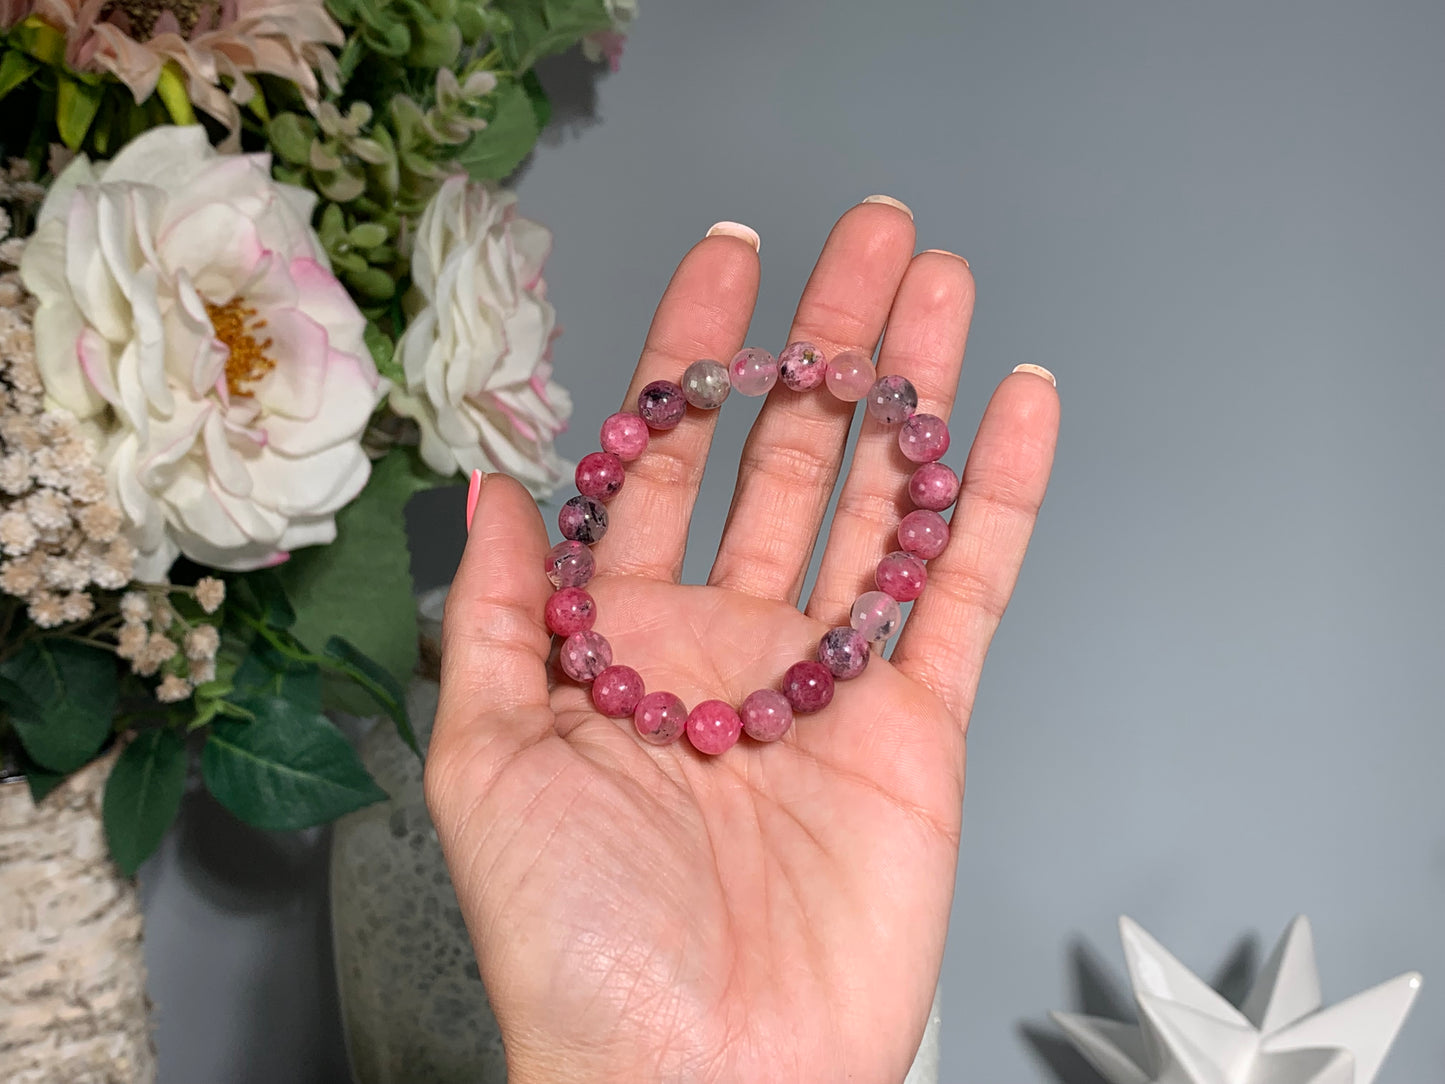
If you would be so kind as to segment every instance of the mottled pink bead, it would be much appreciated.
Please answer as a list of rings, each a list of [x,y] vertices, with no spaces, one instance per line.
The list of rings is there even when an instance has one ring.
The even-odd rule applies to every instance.
[[[744,732],[755,741],[770,742],[781,738],[793,724],[793,709],[783,694],[771,689],[759,689],[746,696],[741,706],[740,715]]]
[[[650,429],[663,431],[675,428],[685,415],[687,404],[682,388],[672,381],[658,380],[647,384],[638,395],[638,413]]]
[[[604,505],[590,497],[580,495],[567,500],[558,511],[558,527],[564,538],[590,545],[594,544],[606,534],[608,518]]]
[[[866,669],[871,657],[870,643],[859,631],[849,626],[841,626],[829,630],[820,640],[817,654],[818,660],[826,666],[835,679],[846,680],[856,677]]]
[[[918,401],[917,389],[905,378],[898,375],[889,375],[878,378],[868,391],[865,407],[870,417],[883,424],[890,425],[901,423],[916,412]]]
[[[798,341],[790,344],[778,355],[779,377],[786,387],[799,392],[815,389],[823,384],[826,376],[826,358],[822,350],[810,341]]]
[[[591,628],[596,620],[596,604],[591,595],[580,587],[565,587],[554,592],[547,601],[544,613],[547,627],[553,634],[565,637]]]
[[[844,402],[857,402],[865,397],[876,380],[876,371],[871,359],[860,351],[848,350],[840,353],[828,360],[826,367],[826,386],[831,394]]]
[[[590,629],[570,634],[564,641],[559,652],[559,660],[564,673],[574,680],[585,683],[591,682],[612,663],[612,650],[609,642],[600,634]]]
[[[739,351],[731,360],[728,367],[728,374],[732,387],[741,394],[752,396],[761,396],[767,394],[778,380],[778,360],[766,349],[751,347]]]
[[[718,755],[735,745],[742,731],[742,720],[736,711],[724,701],[714,699],[701,702],[688,714],[686,721],[686,733],[691,744],[701,752],[710,755]]]
[[[940,555],[946,546],[949,535],[949,525],[938,512],[920,508],[906,515],[900,523],[897,534],[901,550],[923,560],[930,560]]]
[[[932,414],[916,413],[903,424],[899,431],[899,446],[905,456],[912,462],[923,463],[936,461],[946,453],[950,444],[949,430],[944,420]]]
[[[643,739],[653,745],[667,745],[677,740],[684,733],[688,712],[682,700],[671,692],[660,691],[645,694],[638,703],[633,715],[634,727]]]
[[[920,465],[911,475],[908,487],[910,498],[917,507],[940,512],[948,508],[957,498],[960,486],[959,477],[952,469],[941,463],[931,462]]]
[[[875,582],[878,589],[901,603],[915,600],[922,594],[927,580],[927,572],[925,564],[915,556],[903,551],[893,551],[880,560],[875,573]]]
[[[603,422],[600,433],[600,442],[603,450],[616,456],[624,462],[629,462],[641,456],[647,447],[649,436],[648,426],[640,415],[627,412],[619,412],[611,415]]]
[[[856,599],[851,611],[851,626],[871,643],[885,641],[896,632],[902,620],[901,609],[898,602],[883,591],[870,591],[862,594]]]
[[[579,461],[575,473],[575,480],[578,491],[584,496],[605,502],[619,492],[625,480],[625,471],[622,460],[615,454],[603,451],[588,454]]]
[[[591,698],[598,711],[607,716],[618,718],[632,716],[644,695],[644,684],[640,674],[634,669],[625,665],[615,664],[605,668],[594,680],[591,690]]]
[[[830,703],[834,693],[834,678],[828,667],[817,661],[807,660],[793,664],[784,675],[782,691],[795,711],[803,713],[818,711]]]
[[[547,576],[554,587],[584,587],[591,581],[595,573],[595,559],[590,549],[583,543],[569,539],[557,544],[548,552],[544,565]]]

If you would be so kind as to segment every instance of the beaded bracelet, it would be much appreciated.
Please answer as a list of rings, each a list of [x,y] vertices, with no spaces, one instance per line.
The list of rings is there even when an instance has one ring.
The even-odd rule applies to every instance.
[[[573,680],[590,685],[591,699],[598,712],[614,718],[631,717],[638,735],[653,745],[667,745],[685,734],[699,752],[716,756],[734,745],[742,733],[761,743],[780,739],[791,727],[795,713],[816,712],[832,702],[836,681],[857,677],[868,665],[873,645],[885,642],[902,622],[900,604],[920,597],[926,582],[926,561],[942,553],[950,530],[940,513],[956,501],[960,483],[955,472],[938,461],[949,447],[950,435],[944,419],[918,411],[915,387],[902,376],[877,377],[870,358],[858,350],[843,351],[830,360],[811,342],[793,342],[777,357],[760,348],[744,348],[725,366],[709,358],[691,363],[679,384],[665,380],[652,381],[638,394],[637,413],[620,412],[607,417],[600,430],[601,449],[578,462],[575,477],[579,495],[566,501],[557,522],[564,539],[546,557],[546,574],[556,589],[544,608],[547,628],[562,640],[560,668]],[[689,710],[671,691],[646,692],[642,676],[632,667],[613,663],[611,644],[593,629],[597,605],[585,588],[596,572],[591,546],[605,535],[609,521],[605,505],[624,486],[625,465],[644,454],[651,431],[668,431],[679,424],[689,404],[705,411],[718,409],[734,389],[748,396],[765,396],[778,381],[800,393],[824,386],[838,399],[852,404],[864,398],[869,415],[884,425],[899,425],[898,442],[903,455],[916,466],[907,489],[916,508],[901,520],[897,533],[899,549],[882,557],[875,574],[876,589],[859,595],[852,608],[850,625],[830,629],[820,640],[815,659],[794,663],[782,677],[781,690],[759,689],[748,695],[737,710],[723,700],[708,699]]]

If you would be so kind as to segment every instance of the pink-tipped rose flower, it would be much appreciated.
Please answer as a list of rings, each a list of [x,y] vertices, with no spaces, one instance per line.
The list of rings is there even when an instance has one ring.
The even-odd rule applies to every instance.
[[[363,340],[364,318],[333,274],[310,222],[315,194],[271,180],[269,155],[221,156],[198,127],[161,127],[141,135],[107,163],[76,158],[49,191],[20,267],[26,287],[40,300],[34,322],[36,352],[48,402],[73,412],[94,442],[138,550],[137,579],[162,577],[179,553],[211,567],[241,571],[277,563],[296,547],[329,542],[335,537],[334,513],[359,493],[370,472],[359,438],[384,389]]]
[[[411,318],[396,350],[405,374],[405,386],[391,391],[390,404],[397,413],[416,419],[421,431],[420,453],[430,467],[442,474],[502,470],[521,480],[536,496],[548,495],[571,469],[557,456],[553,441],[571,413],[570,396],[551,379],[550,344],[555,332],[555,316],[541,272],[552,242],[548,229],[515,214],[515,194],[454,176],[444,183],[418,223],[411,268],[415,290],[409,300]]]

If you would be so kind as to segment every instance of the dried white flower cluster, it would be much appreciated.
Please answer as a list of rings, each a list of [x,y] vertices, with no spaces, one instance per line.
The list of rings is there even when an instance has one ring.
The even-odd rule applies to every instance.
[[[216,655],[220,645],[220,634],[216,626],[205,622],[188,623],[169,602],[169,592],[187,589],[161,585],[144,585],[126,592],[120,599],[121,626],[116,633],[116,653],[120,658],[128,660],[137,676],[149,677],[166,668],[156,689],[156,698],[163,702],[175,702],[188,698],[197,686],[214,679],[216,672]],[[214,613],[225,599],[224,581],[211,577],[203,577],[193,590],[195,599],[205,613]],[[184,654],[184,667],[171,662]]]
[[[121,533],[123,521],[119,508],[109,499],[105,477],[95,459],[95,450],[68,413],[43,410],[43,384],[34,362],[33,301],[20,284],[13,268],[24,242],[11,237],[0,241],[0,592],[24,599],[30,620],[42,629],[90,619],[96,607],[88,588],[119,589],[131,581],[136,550]]]

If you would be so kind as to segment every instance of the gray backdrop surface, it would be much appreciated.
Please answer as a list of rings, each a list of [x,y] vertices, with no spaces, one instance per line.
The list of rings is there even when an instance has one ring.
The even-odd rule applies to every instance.
[[[580,405],[560,448],[574,459],[592,449],[600,420],[617,406],[656,299],[680,254],[717,218],[740,219],[760,231],[765,278],[751,340],[777,347],[811,263],[836,214],[872,191],[898,196],[916,211],[920,247],[949,247],[973,263],[979,298],[954,432],[970,431],[992,386],[1018,361],[1042,363],[1058,373],[1065,420],[1053,484],[1012,608],[994,645],[973,722],[962,856],[944,975],[944,1082],[1088,1081],[1045,1023],[1049,1007],[1115,1011],[1122,996],[1115,916],[1129,913],[1201,973],[1236,993],[1295,912],[1313,918],[1327,1001],[1417,967],[1427,983],[1381,1082],[1445,1081],[1445,571],[1445,426],[1445,4],[1087,2],[645,2],[620,72],[591,87],[566,63],[547,71],[563,116],[519,182],[523,210],[558,235],[547,276],[565,333],[555,346],[558,373]],[[258,837],[197,796],[143,878],[164,1084],[344,1080],[325,925],[324,836]],[[705,577],[754,403],[730,403],[694,525],[688,577]],[[424,496],[410,509],[419,581],[446,581],[461,549],[461,489]]]

